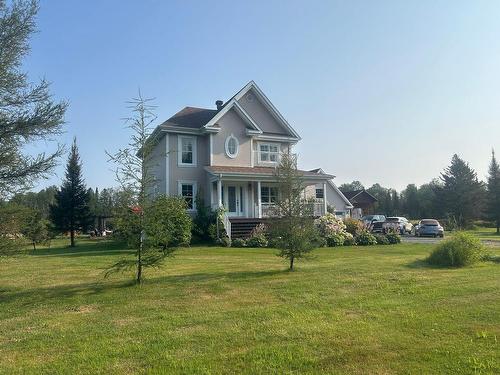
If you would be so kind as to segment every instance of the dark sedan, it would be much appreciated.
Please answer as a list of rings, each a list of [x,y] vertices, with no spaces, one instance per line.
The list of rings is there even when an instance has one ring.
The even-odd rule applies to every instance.
[[[438,221],[434,219],[422,219],[414,228],[414,232],[416,236],[425,236],[440,237],[444,237],[444,229]]]

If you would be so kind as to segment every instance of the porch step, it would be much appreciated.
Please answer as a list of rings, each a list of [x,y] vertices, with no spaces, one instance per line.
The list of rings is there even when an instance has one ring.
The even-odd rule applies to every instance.
[[[253,230],[256,226],[267,221],[266,219],[252,218],[230,218],[231,226],[231,239],[238,238],[248,238]]]

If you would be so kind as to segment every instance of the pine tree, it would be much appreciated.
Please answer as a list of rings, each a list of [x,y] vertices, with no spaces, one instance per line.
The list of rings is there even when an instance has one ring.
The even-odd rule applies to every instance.
[[[43,153],[33,156],[26,153],[24,146],[30,145],[39,140],[50,141],[53,136],[61,133],[67,104],[63,102],[54,103],[49,92],[49,84],[43,80],[37,84],[32,84],[28,79],[28,75],[22,71],[23,60],[29,52],[29,39],[35,31],[35,19],[38,9],[38,1],[6,1],[0,0],[0,198],[10,195],[31,186],[36,179],[47,175],[57,163],[58,159],[62,153],[62,148],[58,147],[53,153]]]
[[[87,230],[92,221],[89,203],[90,200],[81,171],[81,163],[75,138],[72,145],[71,150],[66,169],[65,180],[56,195],[55,204],[51,206],[51,219],[56,229],[60,231],[70,231],[71,247],[75,247],[75,232]]]
[[[487,211],[489,218],[495,222],[497,234],[500,234],[500,167],[496,160],[494,151],[492,151],[492,156],[491,161],[489,167],[487,183]]]
[[[471,225],[473,220],[480,217],[484,200],[484,186],[477,178],[476,172],[463,160],[455,154],[452,159],[450,166],[445,169],[441,176],[442,186],[437,186],[436,195],[442,204],[446,214],[457,223],[459,228],[465,228]]]

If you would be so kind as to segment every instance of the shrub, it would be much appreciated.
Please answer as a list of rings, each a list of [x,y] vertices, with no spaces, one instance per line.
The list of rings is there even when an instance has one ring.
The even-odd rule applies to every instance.
[[[385,235],[387,236],[385,236],[390,244],[397,244],[401,242],[401,238],[399,234],[395,232],[390,232]]]
[[[258,234],[254,235],[247,240],[246,243],[248,247],[267,247],[268,245],[268,241],[264,235],[262,234]]]
[[[376,239],[378,245],[389,245],[390,243],[390,242],[387,236],[382,234],[375,234],[374,236]]]
[[[221,238],[217,239],[216,242],[219,245],[225,247],[230,247],[231,245],[231,241],[228,236],[223,235],[225,236],[221,236]]]
[[[355,236],[363,230],[363,226],[362,222],[356,219],[351,218],[347,218],[344,220],[345,228],[346,232],[350,233],[351,235]]]
[[[377,245],[377,240],[374,235],[369,232],[367,229],[360,231],[355,237],[357,246],[358,245],[363,246]]]
[[[318,248],[325,247],[329,246],[326,238],[323,237],[318,235],[316,239],[312,240],[317,243],[316,244],[316,245]]]
[[[260,223],[253,229],[250,235],[250,237],[262,235],[265,236],[267,235],[267,229],[268,229],[266,225],[262,223]]]
[[[461,267],[473,264],[482,259],[484,249],[479,239],[472,235],[462,232],[457,232],[454,236],[438,244],[426,260],[429,264],[448,267]]]
[[[231,241],[231,246],[234,247],[241,248],[246,246],[246,241],[242,238],[236,238]]]
[[[280,243],[281,238],[277,237],[270,237],[268,241],[268,247],[271,248],[278,248],[278,247]],[[325,239],[325,245],[323,246],[326,246],[326,241]]]
[[[346,233],[344,236],[344,241],[343,245],[346,246],[352,246],[356,245],[356,242],[354,236],[350,233]]]
[[[333,234],[326,238],[326,239],[328,246],[332,247],[341,246],[344,244],[345,239],[343,235],[339,234]]]
[[[191,240],[192,218],[186,213],[185,202],[182,198],[174,197],[161,196],[156,198],[151,207],[145,214],[146,242],[155,247],[165,248],[189,245]]]
[[[315,220],[315,224],[318,230],[319,234],[323,237],[327,238],[331,236],[340,234],[341,236],[345,231],[346,227],[342,220],[335,217],[335,215],[331,213],[328,213]]]

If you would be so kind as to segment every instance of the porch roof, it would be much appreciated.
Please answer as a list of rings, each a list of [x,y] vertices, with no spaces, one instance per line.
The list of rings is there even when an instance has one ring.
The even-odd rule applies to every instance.
[[[208,173],[216,177],[245,177],[255,179],[261,178],[270,179],[275,178],[275,167],[247,167],[225,166],[208,166],[204,168]],[[320,174],[309,171],[301,170],[297,170],[305,180],[315,180],[324,181],[333,178],[333,176],[326,174]]]

